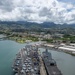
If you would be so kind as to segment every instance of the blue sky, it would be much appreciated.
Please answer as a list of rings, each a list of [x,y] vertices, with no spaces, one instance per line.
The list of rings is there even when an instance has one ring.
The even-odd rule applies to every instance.
[[[61,24],[65,23],[70,24],[75,23],[75,0],[0,0],[0,20],[3,21],[21,21],[19,20],[23,21],[27,21],[40,23],[48,21],[46,22],[53,22],[57,24]]]
[[[57,0],[60,1],[65,2],[68,3],[66,2],[75,3],[75,0]]]

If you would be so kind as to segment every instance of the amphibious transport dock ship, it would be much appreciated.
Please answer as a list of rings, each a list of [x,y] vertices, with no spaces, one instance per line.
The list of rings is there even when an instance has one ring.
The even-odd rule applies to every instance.
[[[42,53],[42,57],[45,67],[47,74],[48,75],[62,75],[61,71],[59,70],[54,59],[52,59],[51,53],[47,51],[49,50],[45,49],[47,50]]]
[[[40,75],[40,70],[39,59],[38,55],[39,57],[38,52],[38,48],[37,47],[33,47],[30,45],[25,46],[23,49],[20,50],[18,54],[17,54],[15,59],[14,60],[13,66],[12,66],[14,73],[13,75]]]

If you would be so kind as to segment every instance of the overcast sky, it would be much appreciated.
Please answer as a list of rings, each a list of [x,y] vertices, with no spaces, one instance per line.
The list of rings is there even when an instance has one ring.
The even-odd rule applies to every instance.
[[[41,23],[44,22],[53,22],[59,24],[67,23],[70,24],[75,23],[75,0],[0,0],[0,20],[3,21],[28,21]]]

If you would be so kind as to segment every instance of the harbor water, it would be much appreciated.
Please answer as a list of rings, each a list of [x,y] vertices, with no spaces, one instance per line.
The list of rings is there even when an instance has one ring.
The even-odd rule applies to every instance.
[[[13,75],[13,72],[11,66],[12,68],[13,61],[16,56],[16,55],[20,49],[24,47],[26,44],[20,44],[13,41],[7,40],[3,40],[5,41],[0,41],[0,75]],[[54,50],[48,50],[51,52],[53,60],[54,58],[57,63],[58,68],[60,69],[63,74],[64,75],[75,75],[75,56],[70,55],[62,52],[52,51]],[[43,48],[38,49],[41,51],[42,54],[42,51],[46,50]]]

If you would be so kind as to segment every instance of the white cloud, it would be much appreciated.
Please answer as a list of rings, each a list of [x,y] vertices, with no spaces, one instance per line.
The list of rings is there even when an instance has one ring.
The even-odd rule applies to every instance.
[[[71,3],[68,3],[60,2],[57,0],[0,0],[0,20],[5,21],[19,21],[17,20],[29,21],[36,22],[40,23],[45,21],[57,23],[63,24],[61,23],[69,23],[67,24],[71,23],[75,23],[75,5]]]

